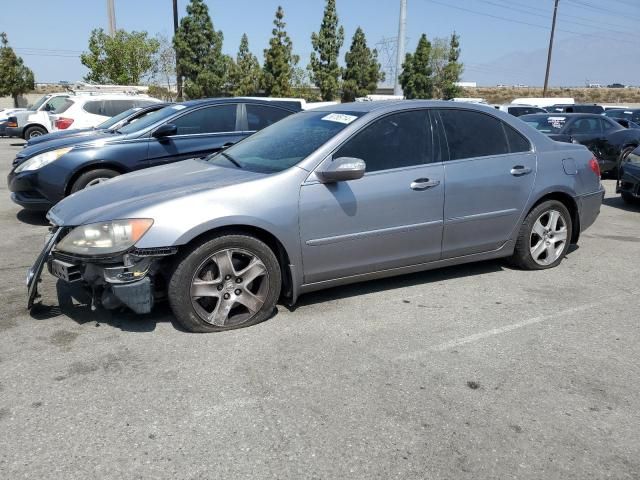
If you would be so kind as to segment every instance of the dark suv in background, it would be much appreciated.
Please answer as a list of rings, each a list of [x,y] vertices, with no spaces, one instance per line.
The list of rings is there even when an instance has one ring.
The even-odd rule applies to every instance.
[[[222,98],[190,101],[165,107],[115,131],[101,132],[85,137],[67,137],[28,147],[17,154],[8,178],[8,183],[12,200],[26,209],[46,210],[63,198],[70,194],[128,172],[187,159],[203,157],[221,150],[245,138],[255,132],[301,110],[301,102],[282,100],[262,100],[243,98]]]

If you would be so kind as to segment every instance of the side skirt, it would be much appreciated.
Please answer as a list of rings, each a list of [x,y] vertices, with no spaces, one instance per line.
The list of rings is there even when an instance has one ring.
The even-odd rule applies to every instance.
[[[342,285],[412,273],[431,270],[444,267],[505,257],[512,255],[514,250],[514,243],[510,240],[497,249],[492,251],[468,255],[425,263],[367,273],[324,281],[301,285],[299,289],[294,289],[294,293],[295,297],[291,299],[292,306],[296,301],[298,295],[311,292]]]

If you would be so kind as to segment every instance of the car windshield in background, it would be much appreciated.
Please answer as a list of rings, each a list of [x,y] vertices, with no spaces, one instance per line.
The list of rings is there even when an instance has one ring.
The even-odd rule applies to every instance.
[[[295,165],[308,156],[346,127],[350,123],[363,114],[362,112],[347,112],[333,113],[325,112],[305,112],[290,116],[257,133],[219,154],[209,157],[210,162],[232,162],[241,168],[262,173],[273,173],[282,171]]]
[[[525,118],[521,118],[524,122],[541,132],[547,134],[559,134],[566,123],[567,118],[563,116],[540,116],[530,115]]]
[[[160,109],[142,118],[119,129],[118,131],[125,134],[132,133],[150,126],[164,119],[166,119],[174,115],[180,111],[186,108],[184,105],[172,105]]]
[[[99,129],[108,129],[117,123],[126,118],[135,112],[141,110],[141,107],[133,107],[117,115],[106,120],[94,128]]]

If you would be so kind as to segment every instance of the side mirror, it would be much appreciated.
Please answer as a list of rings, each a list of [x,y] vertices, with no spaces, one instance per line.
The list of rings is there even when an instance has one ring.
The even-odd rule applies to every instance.
[[[177,134],[177,129],[176,125],[172,124],[164,124],[156,129],[153,133],[152,136],[156,138],[162,138],[171,136]]]
[[[341,158],[334,159],[315,173],[322,183],[329,183],[353,180],[362,178],[366,169],[366,163],[361,159],[350,157],[339,157]]]

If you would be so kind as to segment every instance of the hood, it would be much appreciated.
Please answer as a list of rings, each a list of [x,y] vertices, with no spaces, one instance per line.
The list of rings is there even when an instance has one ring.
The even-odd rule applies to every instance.
[[[198,195],[202,193],[263,178],[268,175],[229,167],[217,166],[198,159],[192,159],[176,163],[142,170],[124,175],[78,192],[64,199],[49,211],[48,218],[57,225],[78,225],[95,222],[132,217],[138,212],[147,208],[169,203],[173,200]]]
[[[82,145],[89,144],[94,141],[104,141],[109,142],[122,140],[125,136],[115,133],[111,133],[108,131],[97,130],[83,134],[68,136],[63,136],[38,143],[32,144],[30,143],[16,156],[18,160],[22,161],[44,152],[70,146]]]
[[[84,129],[80,129],[60,130],[44,135],[34,137],[30,139],[27,143],[25,148],[35,145],[50,141],[56,139],[60,139],[65,137],[84,136],[97,133],[97,131],[93,128],[86,128]]]

